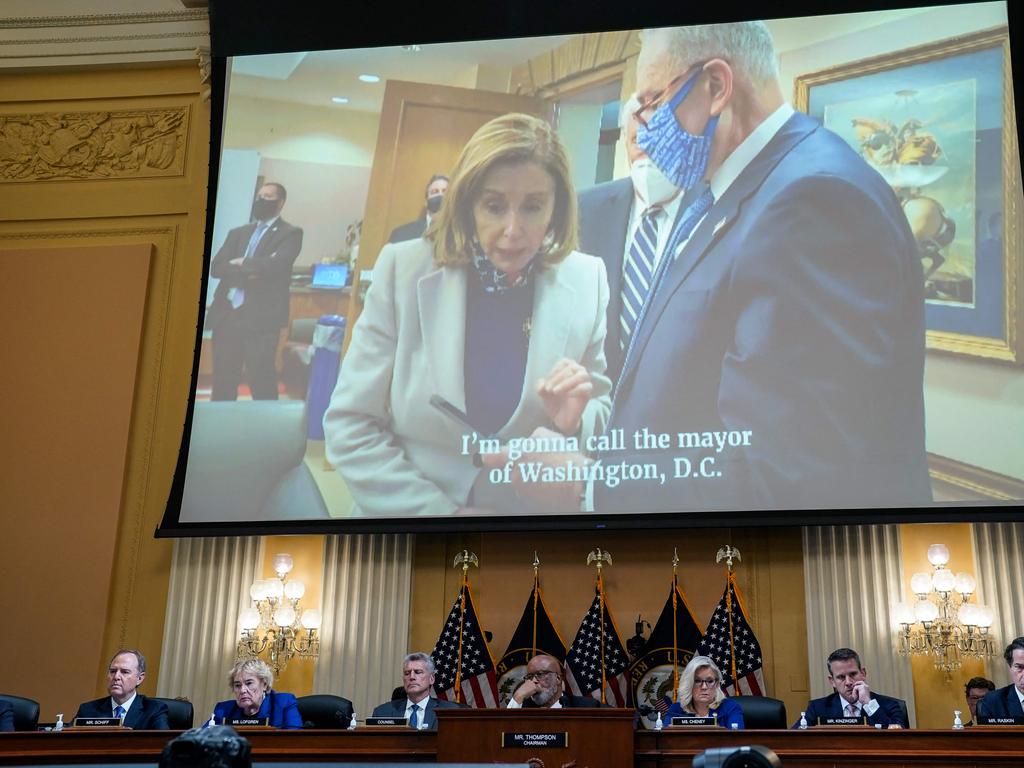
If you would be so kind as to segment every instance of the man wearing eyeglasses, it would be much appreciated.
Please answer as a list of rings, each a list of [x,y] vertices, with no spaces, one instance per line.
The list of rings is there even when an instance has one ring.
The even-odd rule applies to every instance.
[[[987,718],[1024,718],[1024,636],[1014,639],[1004,650],[1004,659],[1007,665],[1011,683],[986,695],[977,706],[978,721],[984,724]]]
[[[600,707],[600,702],[591,697],[581,697],[569,694],[564,691],[565,685],[562,664],[551,655],[541,654],[532,658],[528,663],[524,681],[516,690],[506,706],[510,709],[525,708],[573,708]]]
[[[637,62],[637,144],[683,195],[670,237],[626,349],[607,432],[627,436],[625,449],[599,454],[601,467],[589,466],[586,478],[569,471],[587,460],[574,454],[527,454],[519,462],[546,464],[565,471],[565,483],[529,482],[525,473],[512,473],[519,493],[558,511],[635,512],[723,509],[802,509],[918,505],[931,501],[924,440],[923,380],[925,339],[922,271],[916,243],[896,194],[879,173],[844,140],[784,101],[771,34],[763,21],[647,30]],[[622,467],[643,468],[642,479],[622,483]],[[667,437],[667,447],[643,438],[646,431]]]

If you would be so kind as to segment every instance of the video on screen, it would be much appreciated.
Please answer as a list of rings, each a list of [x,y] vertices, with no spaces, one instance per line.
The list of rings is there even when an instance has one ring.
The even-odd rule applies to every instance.
[[[514,39],[245,56],[229,58],[204,326],[180,523],[502,520],[548,516],[602,520],[636,513],[681,514],[893,509],[1024,499],[1024,374],[1020,374],[1020,179],[1005,2],[776,20]]]

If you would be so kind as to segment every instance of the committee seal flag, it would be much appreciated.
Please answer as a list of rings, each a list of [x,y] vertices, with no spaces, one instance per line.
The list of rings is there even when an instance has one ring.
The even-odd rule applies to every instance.
[[[493,660],[476,612],[469,584],[464,580],[431,655],[436,667],[435,691],[438,698],[467,704],[473,708],[497,707],[497,682]]]
[[[640,724],[646,728],[654,728],[657,720],[677,698],[678,674],[695,654],[703,636],[684,594],[678,585],[677,578],[674,573],[670,592],[665,605],[647,641],[630,668],[630,679],[635,705],[641,713]]]
[[[728,695],[763,695],[766,689],[763,676],[763,661],[760,646],[748,621],[740,594],[735,582],[735,575],[730,568],[728,572],[725,591],[709,622],[703,638],[697,650],[698,654],[710,657],[720,669],[724,677],[723,690]]]
[[[497,665],[498,691],[500,706],[504,707],[524,678],[528,661],[537,654],[549,654],[564,664],[566,653],[566,646],[551,619],[544,602],[539,584],[535,578],[533,588],[524,608],[523,614],[503,656]]]

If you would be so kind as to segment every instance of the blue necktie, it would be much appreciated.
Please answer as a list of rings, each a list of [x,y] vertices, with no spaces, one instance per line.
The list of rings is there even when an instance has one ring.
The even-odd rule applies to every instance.
[[[264,232],[265,232],[269,224],[261,221],[254,230],[249,241],[243,258],[248,259],[252,257]],[[235,287],[229,290],[228,297],[231,303],[232,307],[236,309],[244,303],[245,295],[244,289],[240,287]]]
[[[650,293],[657,249],[657,217],[663,210],[659,207],[651,207],[644,212],[634,234],[626,259],[623,272],[622,309],[620,316],[621,335],[620,345],[623,350],[628,344],[644,305]]]
[[[126,711],[121,705],[117,705],[114,710],[114,717],[123,719],[126,715]]]
[[[678,218],[674,229],[670,234],[665,250],[651,281],[652,285],[646,301],[645,301],[634,326],[634,331],[640,327],[668,269],[674,261],[680,246],[689,238],[693,231],[714,203],[714,197],[710,187],[706,185],[699,197],[684,210],[682,216]],[[623,364],[623,371],[627,369],[636,334],[630,336]]]
[[[413,704],[409,718],[409,726],[413,728],[418,728],[419,724],[419,719],[418,715],[419,711],[419,704]]]

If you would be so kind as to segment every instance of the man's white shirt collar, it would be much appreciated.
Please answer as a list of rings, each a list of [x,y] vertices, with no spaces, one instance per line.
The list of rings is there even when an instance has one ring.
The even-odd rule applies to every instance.
[[[710,187],[716,201],[720,199],[750,163],[765,147],[796,111],[790,104],[784,102],[770,115],[726,158],[710,180]]]

